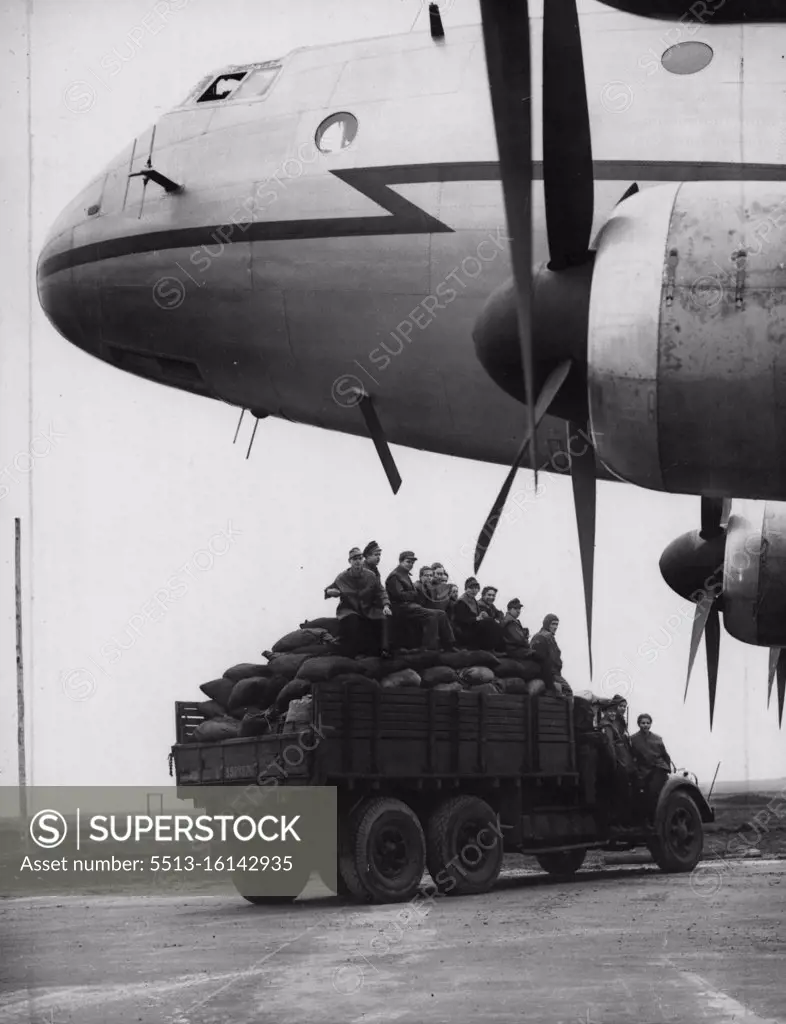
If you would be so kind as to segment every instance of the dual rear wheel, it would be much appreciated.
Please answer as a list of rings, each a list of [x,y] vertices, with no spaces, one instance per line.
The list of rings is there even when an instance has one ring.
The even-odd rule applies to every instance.
[[[417,814],[402,800],[384,797],[365,800],[351,815],[340,833],[339,872],[348,891],[355,899],[380,903],[403,902],[411,899],[419,889],[427,866],[437,893],[455,895],[487,892],[496,881],[502,865],[503,847],[497,816],[485,801],[472,796],[457,796],[444,801],[427,818],[425,832]]]

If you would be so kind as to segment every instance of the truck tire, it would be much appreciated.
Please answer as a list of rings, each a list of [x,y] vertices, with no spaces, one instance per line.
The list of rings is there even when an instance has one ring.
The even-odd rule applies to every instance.
[[[561,851],[552,851],[536,855],[536,859],[543,870],[552,875],[565,877],[575,874],[581,867],[587,855],[587,849],[572,849]]]
[[[703,827],[700,813],[696,804],[689,794],[679,789],[668,794],[657,813],[656,828],[657,834],[647,843],[653,858],[662,871],[668,873],[685,872],[693,870],[700,858],[703,847]]]
[[[359,806],[349,821],[340,865],[342,875],[354,897],[380,903],[403,902],[412,898],[419,888],[425,868],[426,844],[422,828],[415,812],[401,800],[383,797],[368,799]]]
[[[456,895],[480,894],[488,891],[495,883],[501,870],[504,851],[495,813],[488,803],[477,797],[466,795],[449,798],[438,806],[428,819],[427,864],[434,883],[440,893]]]
[[[354,838],[357,833],[357,811],[362,809],[364,803],[345,819],[338,822],[338,873],[347,895],[357,901],[364,902],[370,902],[370,895],[362,883],[355,864],[355,849]]]

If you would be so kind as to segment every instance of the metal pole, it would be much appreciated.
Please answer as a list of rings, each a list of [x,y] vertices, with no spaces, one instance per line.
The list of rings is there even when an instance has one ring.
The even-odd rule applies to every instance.
[[[28,814],[25,736],[25,709],[22,620],[21,591],[21,522],[18,516],[15,520],[15,602],[16,636],[17,694],[17,712],[18,780],[20,799],[20,811],[26,827]]]
[[[717,766],[707,798],[707,802],[709,803],[715,783],[720,766],[722,762],[719,761]]]

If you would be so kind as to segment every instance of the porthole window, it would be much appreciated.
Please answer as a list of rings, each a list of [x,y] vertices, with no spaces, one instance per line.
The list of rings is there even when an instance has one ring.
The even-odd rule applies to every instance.
[[[714,56],[712,48],[705,43],[696,41],[686,41],[670,47],[662,54],[661,62],[665,70],[677,75],[687,75],[696,73],[707,67]]]
[[[331,115],[320,123],[315,135],[315,142],[318,149],[324,153],[336,153],[350,146],[356,137],[358,129],[358,119],[352,114],[345,111]]]

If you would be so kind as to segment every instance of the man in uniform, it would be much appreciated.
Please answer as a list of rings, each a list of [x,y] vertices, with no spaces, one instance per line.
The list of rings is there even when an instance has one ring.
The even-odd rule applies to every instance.
[[[553,614],[549,614],[544,617],[542,628],[534,636],[531,643],[531,647],[534,653],[539,656],[543,669],[545,682],[548,688],[572,699],[572,689],[562,675],[562,664],[561,651],[556,641],[555,635],[559,624],[559,617]]]
[[[497,595],[497,589],[492,586],[487,586],[483,588],[479,602],[478,601],[481,616],[492,620],[501,623],[504,616],[501,610],[497,609],[494,603]]]
[[[507,613],[502,622],[502,640],[506,655],[513,658],[524,655],[531,655],[529,630],[524,627],[519,620],[523,604],[517,597],[507,603]]]
[[[381,575],[378,567],[381,558],[382,550],[376,541],[370,541],[363,550],[363,567],[375,573],[381,583]]]
[[[416,557],[412,551],[402,551],[399,556],[399,565],[387,576],[386,587],[394,617],[417,623],[422,629],[421,645],[427,649],[438,649],[455,650],[455,640],[451,626],[446,613],[441,610],[423,607],[419,602],[419,596],[412,581],[411,576]]]
[[[379,627],[391,614],[390,599],[378,575],[363,566],[363,554],[359,548],[352,548],[349,553],[349,568],[338,575],[335,581],[325,589],[325,599],[340,598],[336,616],[339,620],[339,630],[342,647],[348,656],[353,657],[362,652],[371,649],[373,634],[376,633],[376,649],[387,650]]]
[[[648,713],[642,713],[637,717],[638,732],[633,735],[630,740],[635,761],[639,770],[640,778],[649,813],[654,812],[660,792],[671,770],[671,759],[660,736],[651,732],[652,718]]]

